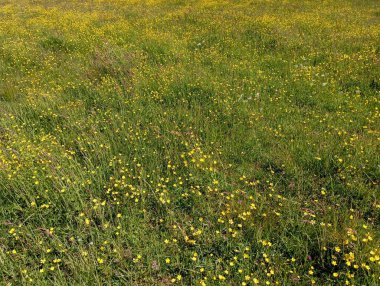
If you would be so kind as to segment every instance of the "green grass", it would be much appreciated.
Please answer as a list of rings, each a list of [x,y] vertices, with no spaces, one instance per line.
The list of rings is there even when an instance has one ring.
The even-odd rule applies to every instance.
[[[380,4],[376,0],[356,1],[230,1],[193,0],[189,1],[138,1],[126,0],[92,1],[0,0],[0,285],[356,285],[378,285],[380,281],[380,188]]]

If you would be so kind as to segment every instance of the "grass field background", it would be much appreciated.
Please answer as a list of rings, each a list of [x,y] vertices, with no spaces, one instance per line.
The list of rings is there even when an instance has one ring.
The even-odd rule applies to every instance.
[[[95,1],[0,0],[0,285],[347,285],[380,285],[380,2],[375,0],[326,1],[224,0],[159,1],[103,0]]]

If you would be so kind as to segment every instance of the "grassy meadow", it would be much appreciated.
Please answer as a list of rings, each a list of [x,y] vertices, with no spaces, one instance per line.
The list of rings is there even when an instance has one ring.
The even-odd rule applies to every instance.
[[[271,285],[380,285],[380,2],[376,0],[188,0],[16,0],[0,0],[0,285]]]

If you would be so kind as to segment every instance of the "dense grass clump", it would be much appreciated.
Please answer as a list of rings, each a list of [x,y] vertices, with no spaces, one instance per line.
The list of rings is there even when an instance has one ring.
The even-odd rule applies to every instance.
[[[239,0],[143,1],[121,0],[82,1],[0,0],[0,284],[5,285],[354,285],[380,285],[380,279],[380,67],[380,6],[377,0],[315,1]]]

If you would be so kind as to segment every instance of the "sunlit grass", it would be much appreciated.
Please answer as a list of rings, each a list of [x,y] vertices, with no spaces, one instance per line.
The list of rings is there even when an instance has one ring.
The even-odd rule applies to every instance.
[[[0,282],[6,285],[378,285],[380,281],[379,221],[380,217],[379,185],[380,171],[380,6],[378,1],[210,1],[147,1],[115,0],[92,1],[0,0]]]

